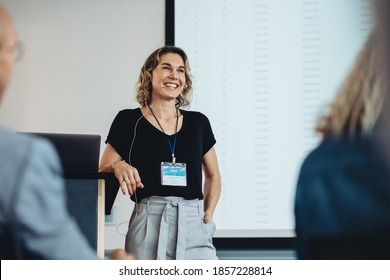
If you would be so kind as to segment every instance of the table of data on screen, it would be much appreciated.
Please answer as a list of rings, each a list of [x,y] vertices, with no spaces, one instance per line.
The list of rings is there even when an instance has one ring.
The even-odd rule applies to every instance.
[[[175,44],[185,50],[189,56],[192,72],[195,78],[193,102],[190,109],[201,111],[209,117],[217,140],[216,148],[222,175],[223,187],[221,198],[215,214],[218,230],[215,236],[240,237],[260,236],[270,237],[293,236],[294,223],[293,214],[294,193],[300,165],[307,154],[320,141],[314,130],[318,115],[325,110],[337,91],[373,26],[369,0],[248,0],[232,1],[226,0],[175,0]]]

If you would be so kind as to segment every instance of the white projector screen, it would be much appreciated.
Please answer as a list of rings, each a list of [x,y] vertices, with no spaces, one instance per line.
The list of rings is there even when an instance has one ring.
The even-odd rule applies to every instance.
[[[184,49],[189,56],[192,72],[195,78],[193,102],[190,109],[203,112],[209,117],[217,140],[216,146],[222,177],[222,193],[214,218],[217,224],[216,237],[294,237],[294,219],[293,212],[295,188],[300,165],[307,154],[319,141],[313,130],[318,115],[333,98],[373,25],[369,0],[242,0],[238,1],[220,0],[174,0],[174,44]]]

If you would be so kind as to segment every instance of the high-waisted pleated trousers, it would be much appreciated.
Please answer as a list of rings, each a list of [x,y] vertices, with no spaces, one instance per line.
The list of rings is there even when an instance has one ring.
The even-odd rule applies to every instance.
[[[145,199],[135,205],[129,224],[125,245],[126,251],[135,255],[136,259],[145,260],[185,259],[190,260],[200,259],[201,260],[213,260],[217,259],[216,250],[212,242],[212,237],[216,228],[213,220],[206,224],[203,221],[204,216],[203,201],[199,200],[189,200],[179,197],[163,197],[153,196]]]

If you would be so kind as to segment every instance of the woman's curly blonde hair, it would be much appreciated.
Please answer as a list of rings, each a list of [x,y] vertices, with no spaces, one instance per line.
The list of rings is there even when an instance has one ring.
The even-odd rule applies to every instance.
[[[169,53],[177,54],[181,56],[184,62],[186,84],[182,93],[177,97],[176,102],[176,108],[184,107],[188,107],[190,105],[192,90],[192,74],[191,76],[189,61],[185,52],[180,48],[173,46],[164,46],[154,51],[146,60],[143,66],[142,66],[136,88],[136,99],[141,106],[143,107],[150,103],[151,99],[152,89],[152,73],[159,63],[162,55]]]
[[[384,78],[381,70],[380,51],[377,43],[378,39],[378,34],[376,29],[370,35],[364,47],[360,52],[355,61],[353,68],[342,85],[334,101],[330,106],[330,110],[328,114],[324,114],[317,122],[316,131],[320,133],[323,137],[332,136],[355,136],[361,134],[367,134],[371,132],[378,120],[382,110],[384,99]]]

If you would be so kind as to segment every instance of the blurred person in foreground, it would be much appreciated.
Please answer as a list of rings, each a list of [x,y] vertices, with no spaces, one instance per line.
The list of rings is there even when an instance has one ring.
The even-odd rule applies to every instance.
[[[384,109],[382,110],[381,121],[382,131],[380,139],[385,151],[387,154],[387,159],[390,167],[390,100],[389,95],[390,89],[389,85],[390,75],[390,12],[390,0],[372,0],[373,5],[378,24],[378,39],[380,46],[381,55],[384,62],[381,66],[384,73],[385,92],[384,105]]]
[[[69,215],[66,204],[64,183],[61,177],[61,170],[59,160],[52,146],[43,140],[20,135],[0,125],[0,259],[97,259],[96,251],[91,248],[74,221]],[[6,89],[11,78],[15,60],[21,50],[11,15],[0,4],[0,103],[3,98]],[[117,249],[112,252],[111,259],[127,259],[132,257],[123,250]]]
[[[381,58],[377,42],[378,31],[374,30],[370,35],[364,47],[356,59],[353,68],[342,85],[328,112],[319,119],[316,129],[322,137],[322,142],[306,158],[301,168],[297,185],[295,205],[295,215],[298,257],[303,259],[310,258],[308,243],[315,237],[327,235],[342,235],[347,236],[370,235],[380,235],[390,230],[390,175],[388,171],[381,147],[378,143],[379,123],[379,117],[383,108],[384,90],[383,72],[380,67]],[[341,256],[333,255],[336,259]]]

